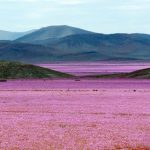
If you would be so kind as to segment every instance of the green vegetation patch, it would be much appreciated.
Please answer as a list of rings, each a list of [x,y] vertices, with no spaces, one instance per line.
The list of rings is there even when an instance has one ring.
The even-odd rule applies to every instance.
[[[18,62],[12,62],[4,61],[0,61],[0,79],[29,79],[52,78],[70,78],[74,76],[64,73],[60,72],[45,68],[29,64],[25,64]]]

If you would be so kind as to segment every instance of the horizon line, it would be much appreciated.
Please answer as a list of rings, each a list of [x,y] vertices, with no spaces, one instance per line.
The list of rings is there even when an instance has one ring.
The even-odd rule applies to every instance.
[[[65,26],[69,27],[76,28],[84,30],[95,33],[96,35],[96,33],[99,34],[109,35],[110,34],[145,34],[150,35],[150,33],[140,32],[115,32],[107,33],[94,31],[87,29],[81,28],[83,27],[79,27],[68,25],[63,24],[65,25],[61,24],[63,25],[59,25],[55,24],[57,25],[52,25],[42,26],[38,28],[34,28],[20,31],[15,31],[4,29],[0,29],[0,31],[5,32],[17,33],[21,33],[28,32],[33,30],[37,31],[35,30],[40,30],[40,29],[49,27],[60,26]]]

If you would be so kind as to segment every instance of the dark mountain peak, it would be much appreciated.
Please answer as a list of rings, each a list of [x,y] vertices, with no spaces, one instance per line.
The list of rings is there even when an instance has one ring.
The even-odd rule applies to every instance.
[[[69,26],[65,25],[59,25],[55,26],[50,26],[42,28],[30,34],[24,36],[16,40],[20,42],[31,43],[38,43],[40,41],[47,40],[51,41],[52,39],[56,39],[71,35],[80,34],[84,34],[93,33],[89,31],[87,31],[82,29]]]

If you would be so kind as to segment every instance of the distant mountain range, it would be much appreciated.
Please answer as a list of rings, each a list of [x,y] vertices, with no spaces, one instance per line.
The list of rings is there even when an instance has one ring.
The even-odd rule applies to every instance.
[[[41,43],[39,44],[48,43],[49,45],[49,42],[60,39],[61,38],[71,35],[82,34],[92,33],[92,32],[77,28],[64,25],[62,26],[53,26],[45,27],[40,29],[35,32],[33,32],[30,34],[28,34],[18,39],[17,40],[17,41],[27,43],[37,44]]]
[[[4,40],[0,42],[0,60],[14,60],[26,62],[45,63],[53,61],[103,61],[107,60],[122,61],[133,61],[137,60],[144,61],[150,61],[150,35],[146,34],[120,34],[122,33],[114,34],[101,34],[92,32],[77,28],[63,25],[64,26],[51,26],[27,33],[16,39],[17,38],[8,39],[12,41],[5,41],[5,38],[2,38],[6,34],[0,32],[0,37]]]
[[[35,31],[36,30],[33,30],[25,32],[12,32],[0,30],[0,40],[15,40],[23,36],[31,33]]]

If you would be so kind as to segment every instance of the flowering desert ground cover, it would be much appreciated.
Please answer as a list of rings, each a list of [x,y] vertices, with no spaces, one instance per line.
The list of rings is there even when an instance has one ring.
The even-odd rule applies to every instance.
[[[114,62],[80,62],[76,63],[72,62],[73,63],[63,63],[39,64],[39,66],[40,66],[64,72],[79,76],[89,75],[104,74],[115,73],[126,72],[130,72],[150,67],[150,63],[148,62]]]
[[[0,150],[117,150],[121,149],[134,150],[149,150],[150,148],[150,80],[120,79],[106,79],[88,80],[82,79],[79,81],[71,80],[8,80],[10,81],[0,83]],[[146,68],[145,64],[142,66],[137,64],[134,66]],[[98,65],[96,69],[101,71],[101,67]],[[82,75],[82,68],[81,71],[76,71]],[[132,69],[137,69],[132,66]],[[56,67],[61,67],[60,65]]]

